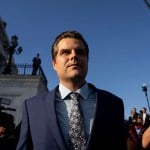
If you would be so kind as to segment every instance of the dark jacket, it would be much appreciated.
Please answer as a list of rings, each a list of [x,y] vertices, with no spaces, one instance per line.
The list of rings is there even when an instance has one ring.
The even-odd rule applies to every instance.
[[[55,106],[55,96],[58,85],[55,89],[42,95],[36,96],[24,101],[23,110],[23,115],[21,131],[20,138],[18,143],[17,150],[30,150],[33,145],[34,150],[67,150],[65,143],[61,134],[60,128],[59,128],[56,115]],[[97,150],[102,148],[106,150],[112,150],[110,149],[119,150],[124,150],[126,146],[124,135],[125,135],[124,130],[124,108],[122,100],[116,96],[106,91],[95,88],[93,85],[89,84],[97,93],[96,115],[95,116],[92,131],[87,143],[87,150]]]

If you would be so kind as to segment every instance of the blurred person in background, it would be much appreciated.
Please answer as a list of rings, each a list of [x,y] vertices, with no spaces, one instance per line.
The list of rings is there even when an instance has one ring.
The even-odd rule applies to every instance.
[[[16,150],[17,140],[17,139],[14,133],[15,132],[14,117],[10,114],[4,112],[0,112],[0,150]]]

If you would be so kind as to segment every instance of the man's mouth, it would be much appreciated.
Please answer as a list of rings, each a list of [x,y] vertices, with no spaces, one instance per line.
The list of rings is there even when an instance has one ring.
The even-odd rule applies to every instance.
[[[81,69],[81,65],[77,64],[70,64],[72,65],[68,65],[68,69],[69,68],[73,70],[80,70]]]
[[[80,67],[80,65],[78,64],[72,64],[67,67]]]

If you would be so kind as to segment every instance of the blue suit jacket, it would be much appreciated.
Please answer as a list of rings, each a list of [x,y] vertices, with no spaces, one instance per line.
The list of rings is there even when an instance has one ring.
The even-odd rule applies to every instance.
[[[31,149],[38,150],[67,150],[67,149],[57,122],[55,107],[55,94],[58,87],[55,88],[55,89],[42,95],[36,96],[24,101],[23,108],[23,114],[21,130],[19,141],[17,146],[17,150],[33,150]],[[88,140],[87,145],[87,150],[97,150],[101,149],[108,150],[114,149],[115,150],[124,150],[126,146],[124,135],[125,135],[124,130],[124,106],[122,100],[116,96],[106,91],[98,89],[93,86],[89,84],[97,93],[97,102],[96,113],[91,134]]]

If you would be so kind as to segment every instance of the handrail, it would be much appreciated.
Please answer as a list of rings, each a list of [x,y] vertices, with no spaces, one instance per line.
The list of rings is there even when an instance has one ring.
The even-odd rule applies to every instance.
[[[17,70],[17,74],[20,75],[32,75],[32,71],[33,69],[32,64],[29,64],[26,63],[22,64],[16,64],[14,65],[13,63],[12,67],[15,67]],[[41,65],[40,67],[39,65],[39,68],[36,75],[41,75],[41,76],[43,80],[46,84],[47,86],[47,79],[44,72]],[[5,68],[6,65],[1,63],[0,64],[0,70]],[[0,74],[4,74],[2,72],[2,70]]]

